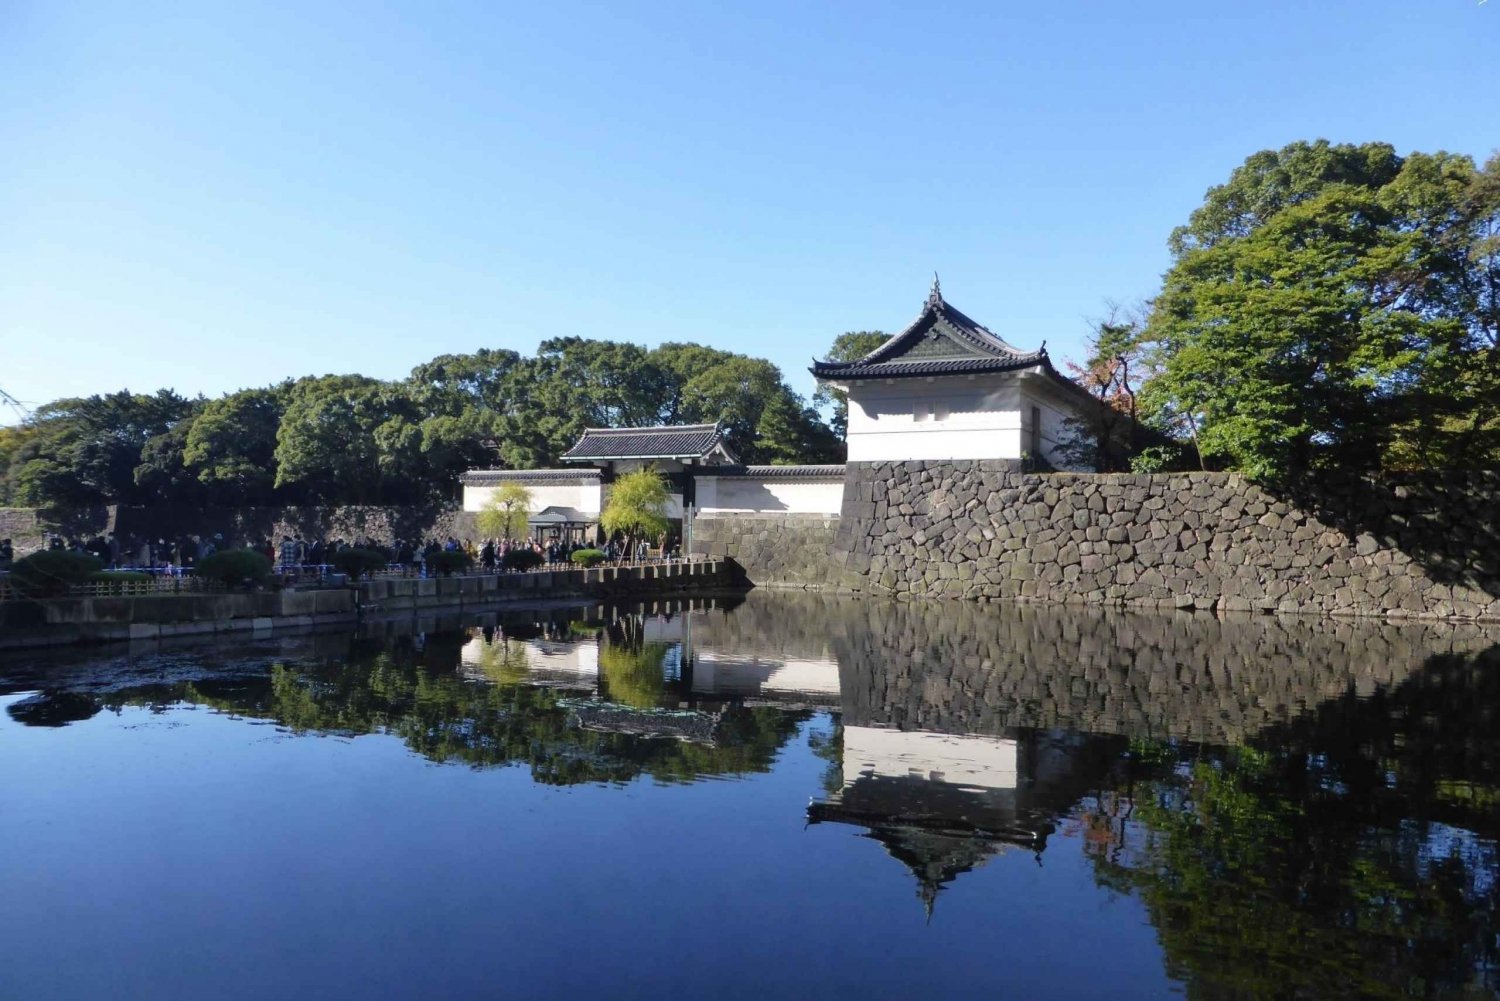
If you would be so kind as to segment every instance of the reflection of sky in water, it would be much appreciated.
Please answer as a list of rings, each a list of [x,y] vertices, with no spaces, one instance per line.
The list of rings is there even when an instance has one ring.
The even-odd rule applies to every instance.
[[[728,611],[510,624],[361,643],[329,638],[258,650],[206,647],[162,657],[68,655],[0,669],[0,771],[7,789],[0,835],[1,997],[861,997],[1077,996],[1158,997],[1189,981],[1201,995],[1273,995],[1265,969],[1302,994],[1381,993],[1393,983],[1459,984],[1492,967],[1499,784],[1486,706],[1495,704],[1493,645],[1467,634],[1173,620],[865,604],[766,595]],[[642,654],[655,660],[654,688],[626,685]],[[1244,736],[1232,746],[1181,739],[1192,730]]]

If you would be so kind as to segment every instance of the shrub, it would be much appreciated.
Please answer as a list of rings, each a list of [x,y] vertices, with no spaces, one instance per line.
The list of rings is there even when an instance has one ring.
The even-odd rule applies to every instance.
[[[106,583],[114,582],[121,583],[147,582],[153,579],[153,575],[142,571],[102,570],[92,575],[90,579],[95,582]]]
[[[582,549],[572,553],[570,558],[572,562],[585,568],[593,567],[603,562],[606,558],[604,553],[597,549]]]
[[[514,549],[505,553],[501,561],[502,567],[507,570],[518,571],[526,571],[534,569],[542,564],[544,558],[541,554],[529,549]]]
[[[205,557],[197,562],[193,571],[196,577],[220,582],[228,586],[250,585],[264,582],[271,573],[272,561],[262,553],[247,549],[229,549]]]
[[[428,556],[426,561],[429,573],[439,573],[444,576],[467,569],[472,561],[466,552],[461,550],[446,550],[435,552]]]
[[[366,573],[383,569],[387,566],[388,562],[386,555],[375,550],[356,547],[349,547],[334,552],[329,561],[340,572],[348,575],[351,580],[357,580]]]
[[[55,597],[65,595],[71,585],[87,582],[104,567],[102,561],[90,555],[57,550],[43,550],[16,561],[11,568],[10,582],[23,593],[35,597]]]

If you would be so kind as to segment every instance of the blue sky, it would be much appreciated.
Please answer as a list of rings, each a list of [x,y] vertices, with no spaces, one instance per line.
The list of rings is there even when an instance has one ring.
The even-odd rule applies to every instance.
[[[397,378],[433,355],[501,346],[529,353],[542,338],[566,334],[637,341],[690,340],[773,359],[800,393],[812,390],[806,363],[844,329],[898,329],[915,315],[935,269],[950,301],[1024,349],[1046,340],[1055,358],[1078,355],[1090,318],[1152,294],[1167,263],[1166,236],[1249,153],[1302,138],[1393,142],[1400,151],[1446,149],[1485,158],[1500,145],[1500,1],[1413,0],[1132,3],[623,3],[573,4],[85,3],[0,1],[0,389],[30,402],[124,388],[214,394],[300,375],[352,371]]]

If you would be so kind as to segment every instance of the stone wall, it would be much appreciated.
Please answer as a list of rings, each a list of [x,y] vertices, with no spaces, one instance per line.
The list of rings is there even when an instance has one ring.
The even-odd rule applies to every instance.
[[[84,537],[112,530],[114,508],[100,506],[64,511],[29,508],[0,508],[0,539],[11,539],[17,556],[43,548],[48,534],[54,532],[66,535]]]
[[[699,515],[693,522],[689,549],[692,554],[713,558],[731,557],[737,565],[741,581],[755,586],[820,589],[829,585],[830,555],[834,546],[839,517],[801,513]]]
[[[1059,601],[1123,606],[1336,614],[1500,619],[1500,473],[1420,475],[1382,479],[1326,478],[1312,486],[1275,493],[1233,474],[1022,474],[1004,460],[850,464],[829,581],[847,589],[899,596],[938,596],[1010,601]]]
[[[113,506],[63,511],[22,508],[0,508],[0,538],[13,538],[18,556],[43,547],[47,532],[85,539],[108,532],[142,538],[178,538],[189,535],[210,536],[221,533],[231,545],[297,535],[307,538],[371,539],[387,545],[396,539],[473,538],[477,536],[473,513],[460,511],[450,506],[341,506],[205,507],[169,504],[144,507]]]

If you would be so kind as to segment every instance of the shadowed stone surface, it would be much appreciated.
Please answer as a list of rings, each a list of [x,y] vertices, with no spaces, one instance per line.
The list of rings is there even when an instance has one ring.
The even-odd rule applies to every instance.
[[[710,517],[700,516],[694,520],[692,553],[712,558],[732,557],[746,583],[761,587],[823,589],[830,585],[829,571],[839,518],[824,515],[794,514],[738,514]]]
[[[753,593],[730,614],[718,611],[694,613],[694,640],[699,650],[724,649],[774,659],[837,661],[844,723],[963,734],[1000,734],[1008,728],[1055,728],[1142,738],[1172,738],[1235,745],[1304,716],[1328,701],[1367,696],[1406,683],[1443,683],[1437,665],[1484,671],[1500,668],[1500,632],[1492,626],[1452,622],[1393,622],[1179,612],[1138,612],[1099,608],[862,600],[844,596]]]
[[[1275,494],[1234,474],[1021,474],[1009,462],[849,463],[833,563],[825,583],[878,594],[1018,601],[1076,602],[1119,606],[1500,620],[1500,473],[1416,475],[1375,480],[1327,477],[1312,487]]]

